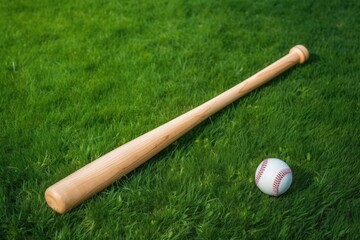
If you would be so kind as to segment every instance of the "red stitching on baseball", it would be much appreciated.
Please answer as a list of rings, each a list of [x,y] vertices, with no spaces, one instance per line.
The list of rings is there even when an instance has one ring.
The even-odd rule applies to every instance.
[[[276,196],[280,195],[279,192],[279,187],[282,180],[285,176],[286,175],[290,173],[292,173],[292,172],[290,168],[284,168],[286,169],[282,169],[276,176],[273,184],[273,192],[275,195]]]
[[[265,170],[268,163],[268,159],[265,159],[262,163],[262,164],[257,174],[255,179],[256,183],[256,185],[258,185],[258,181],[259,183],[261,177]]]

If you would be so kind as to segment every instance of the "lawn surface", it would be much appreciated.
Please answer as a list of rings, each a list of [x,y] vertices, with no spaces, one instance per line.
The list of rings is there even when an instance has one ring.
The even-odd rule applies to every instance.
[[[283,1],[217,0],[96,1],[0,0],[0,239],[355,239],[360,231],[360,160],[360,2],[356,0]],[[47,187],[110,150],[164,123],[226,90],[286,54],[290,48],[299,43],[304,44],[312,54],[308,63],[298,66],[236,102],[191,131],[153,159],[67,214],[59,215],[46,206],[43,195]],[[288,192],[279,198],[268,197],[259,191],[253,182],[256,166],[266,157],[277,157],[285,160],[294,170],[294,182]]]

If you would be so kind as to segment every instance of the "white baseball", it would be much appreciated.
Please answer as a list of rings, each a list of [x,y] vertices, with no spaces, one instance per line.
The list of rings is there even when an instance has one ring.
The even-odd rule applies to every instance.
[[[258,188],[263,192],[269,195],[278,196],[282,194],[288,190],[292,182],[293,177],[292,172],[289,166],[283,161],[279,159],[275,158],[267,158],[260,163],[256,170],[255,177],[255,182]]]

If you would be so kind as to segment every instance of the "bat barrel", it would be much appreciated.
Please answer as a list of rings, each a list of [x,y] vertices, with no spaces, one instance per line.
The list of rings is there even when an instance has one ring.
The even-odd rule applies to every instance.
[[[305,47],[301,45],[297,45],[291,49],[289,53],[277,61],[230,89],[197,107],[129,142],[115,149],[90,163],[51,186],[45,192],[45,198],[49,206],[55,211],[59,213],[65,213],[98,192],[102,190],[152,157],[172,143],[191,129],[215,113],[244,95],[274,78],[295,65],[304,63],[309,57],[309,53]]]

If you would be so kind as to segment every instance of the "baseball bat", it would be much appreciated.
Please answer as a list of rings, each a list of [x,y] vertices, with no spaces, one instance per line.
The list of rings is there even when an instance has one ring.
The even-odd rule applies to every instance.
[[[55,211],[62,214],[70,210],[90,197],[102,190],[152,157],[207,118],[244,95],[264,84],[295,65],[304,63],[309,57],[308,51],[303,45],[298,45],[290,49],[289,53],[278,60],[237,85],[195,108],[160,126],[130,141],[93,161],[61,180],[49,187],[45,192],[45,198],[48,205]]]

